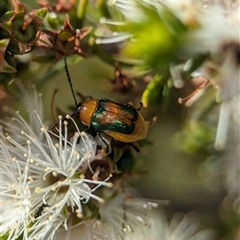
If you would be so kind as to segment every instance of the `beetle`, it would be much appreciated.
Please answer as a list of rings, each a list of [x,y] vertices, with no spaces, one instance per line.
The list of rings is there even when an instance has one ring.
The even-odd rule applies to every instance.
[[[77,110],[75,114],[76,118],[79,118],[84,125],[89,127],[93,129],[97,132],[102,132],[114,138],[115,140],[128,143],[133,142],[145,138],[147,131],[147,126],[145,120],[136,108],[129,104],[120,104],[105,98],[99,99],[88,99],[81,103],[77,104]]]
[[[74,100],[76,108],[76,112],[72,115],[81,120],[84,125],[92,129],[97,133],[105,133],[112,137],[116,140],[121,142],[130,143],[135,142],[146,137],[147,131],[147,125],[144,119],[140,113],[139,114],[139,109],[134,108],[131,104],[120,104],[105,98],[97,99],[87,99],[80,103],[77,103],[69,73],[67,65],[67,61],[65,57],[64,59],[65,69],[70,87]],[[59,124],[56,124],[52,129],[56,127]]]

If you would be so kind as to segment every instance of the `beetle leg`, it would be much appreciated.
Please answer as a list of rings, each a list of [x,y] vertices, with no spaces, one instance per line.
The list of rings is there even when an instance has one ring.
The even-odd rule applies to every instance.
[[[138,103],[141,105],[137,108],[135,109],[138,111],[140,111],[143,105],[143,103],[141,102]],[[129,107],[134,108],[133,104],[130,102],[126,104],[125,105]]]
[[[115,141],[120,144],[120,147],[125,147],[123,146],[131,147],[137,152],[139,153],[140,151],[140,146],[138,142],[136,141],[137,142],[133,142],[125,143],[127,142]]]
[[[143,105],[143,103],[141,102],[139,102],[140,106],[135,110],[140,111]]]
[[[102,137],[100,132],[97,132],[98,135],[103,142],[106,146],[106,154],[109,154],[111,152],[110,149],[109,145],[103,137]]]
[[[133,108],[133,104],[130,102],[125,104],[125,105],[129,107]]]
[[[139,146],[136,146],[136,143],[138,142],[132,142],[134,143],[129,143],[130,146],[133,147],[134,150],[139,153],[140,152],[140,148],[138,143],[137,145]]]

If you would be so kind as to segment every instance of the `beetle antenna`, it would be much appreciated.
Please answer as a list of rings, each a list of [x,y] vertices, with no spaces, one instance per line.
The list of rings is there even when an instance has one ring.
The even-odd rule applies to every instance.
[[[75,106],[77,106],[77,102],[76,97],[74,92],[72,83],[70,75],[68,69],[67,63],[67,59],[65,56],[64,60],[65,70],[67,77],[71,90],[73,97],[74,98]]]

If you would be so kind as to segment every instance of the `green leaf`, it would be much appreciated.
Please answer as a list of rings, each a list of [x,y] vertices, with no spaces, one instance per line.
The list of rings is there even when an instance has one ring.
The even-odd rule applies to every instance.
[[[13,79],[15,75],[16,69],[14,68],[15,64],[13,57],[6,51],[7,52],[0,52],[1,65],[0,68],[0,83],[7,89],[8,87],[8,83]],[[4,42],[4,40],[3,39],[0,43]]]
[[[1,40],[0,41],[0,52],[4,52],[8,45],[9,41],[9,39],[3,39]]]
[[[178,36],[182,36],[180,35],[186,33],[187,29],[187,26],[186,26],[172,13],[170,9],[166,8],[164,8],[160,13],[161,18],[166,27],[174,34],[172,35]]]
[[[0,18],[8,11],[11,9],[11,1],[9,0],[1,0],[0,3]]]
[[[9,21],[12,16],[13,18],[14,12],[15,11],[8,11],[0,18],[0,22],[5,22]]]
[[[0,85],[1,83],[4,87],[4,88],[8,89],[8,86],[7,86],[10,81],[14,78],[15,74],[11,73],[0,72]]]
[[[58,30],[61,28],[64,23],[65,15],[61,14],[56,15],[48,13],[44,21],[45,25],[47,25],[47,29],[50,30],[49,28],[53,29],[54,30]]]
[[[104,0],[97,0],[97,6],[98,10],[101,15],[102,16],[107,18],[111,18],[111,14],[109,12],[107,5],[108,3]]]
[[[0,72],[9,73],[14,73],[18,71],[13,67],[9,65],[6,61],[2,60],[0,68]]]
[[[4,39],[8,39],[9,41],[10,36],[9,32],[4,29],[0,27],[0,40]]]
[[[34,16],[35,16],[41,19],[41,20],[45,20],[44,19],[46,16],[48,12],[48,9],[46,8],[39,8],[41,9],[33,10],[34,12]]]
[[[8,45],[9,41],[9,39],[2,39],[4,40],[0,40],[0,63],[1,61],[0,68],[0,72],[5,73],[15,73],[17,70],[12,66],[10,64],[14,65],[14,63],[11,56],[6,52],[6,49]]]
[[[153,67],[163,68],[167,66],[171,62],[177,59],[182,46],[184,42],[188,28],[176,17],[167,9],[162,9],[164,10],[158,12],[154,9],[144,7],[143,12],[145,17],[141,21],[128,23],[125,30],[133,34],[133,40],[126,43],[122,50],[122,54],[130,58],[143,59],[147,65],[148,64]]]
[[[162,97],[165,81],[165,80],[162,76],[158,75],[155,75],[151,81],[150,81],[142,95],[141,102],[142,102],[144,107],[148,107],[150,104],[158,102]]]
[[[15,41],[11,39],[8,45],[7,50],[10,52],[14,54],[20,54],[20,50],[18,46],[15,42]]]
[[[80,25],[81,28],[83,25],[83,21],[84,21],[87,8],[88,4],[88,0],[80,0],[78,4],[77,11],[77,15],[81,24]]]

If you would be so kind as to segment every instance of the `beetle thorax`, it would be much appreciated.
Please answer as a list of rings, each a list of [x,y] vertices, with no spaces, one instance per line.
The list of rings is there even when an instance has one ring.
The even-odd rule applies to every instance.
[[[97,99],[91,99],[89,100],[85,100],[80,107],[79,112],[79,117],[82,123],[87,126],[90,126],[91,124],[92,117],[96,109],[97,105]]]

